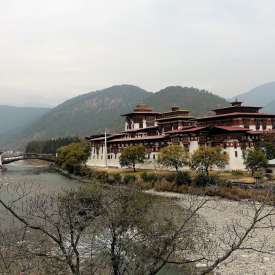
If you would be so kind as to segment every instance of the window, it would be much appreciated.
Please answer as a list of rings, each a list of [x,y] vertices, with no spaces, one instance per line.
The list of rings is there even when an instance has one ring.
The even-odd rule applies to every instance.
[[[238,158],[238,153],[239,152],[235,151],[235,157]]]
[[[250,121],[249,119],[244,119],[244,128],[245,128],[249,129]]]
[[[261,121],[258,119],[256,119],[256,130],[259,130],[260,128]]]
[[[262,124],[263,126],[263,130],[266,130],[267,126],[267,121],[265,120],[263,120]]]

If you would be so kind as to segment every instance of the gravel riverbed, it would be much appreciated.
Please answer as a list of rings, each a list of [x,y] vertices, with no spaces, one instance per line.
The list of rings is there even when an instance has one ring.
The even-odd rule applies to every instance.
[[[270,253],[266,254],[258,253],[251,250],[243,250],[235,251],[227,261],[222,264],[215,270],[215,274],[230,275],[275,275],[275,230],[270,229],[262,229],[255,232],[252,237],[247,243],[248,246],[259,247],[265,242],[267,245]],[[204,208],[200,209],[198,213],[203,218],[210,224],[216,226],[216,234],[222,236],[225,228],[228,224],[232,224],[232,222],[238,222],[246,226],[246,219],[245,215],[254,213],[248,206],[248,202],[243,202],[231,201],[218,198],[209,198],[211,199]],[[179,199],[178,204],[183,208],[186,204],[186,200],[188,195],[164,192],[157,192],[150,190],[148,193],[161,196],[175,198]],[[272,223],[275,224],[275,218],[274,216]]]

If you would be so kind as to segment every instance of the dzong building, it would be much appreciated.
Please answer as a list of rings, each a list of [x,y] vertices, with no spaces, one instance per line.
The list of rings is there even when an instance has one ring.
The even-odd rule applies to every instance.
[[[174,107],[169,111],[162,113],[156,112],[148,106],[143,104],[137,105],[132,112],[122,115],[125,119],[125,123],[124,130],[118,133],[105,135],[105,134],[94,135],[87,138],[91,146],[91,155],[88,161],[88,166],[101,166],[120,167],[119,158],[121,152],[125,147],[142,144],[146,148],[147,156],[145,163],[141,165],[144,168],[154,168],[158,167],[157,160],[160,149],[170,144],[179,144],[184,147],[191,154],[201,146],[218,146],[222,148],[224,152],[228,154],[230,160],[225,170],[245,170],[243,154],[245,150],[254,147],[256,143],[264,139],[266,136],[275,134],[275,115],[261,112],[261,107],[245,106],[238,100],[232,102],[230,107],[221,108],[214,110],[214,115],[198,118],[192,117],[189,111]]]

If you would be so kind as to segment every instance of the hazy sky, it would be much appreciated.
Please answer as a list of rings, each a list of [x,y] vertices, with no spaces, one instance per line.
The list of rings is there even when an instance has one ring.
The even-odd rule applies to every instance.
[[[113,0],[0,0],[0,104],[35,105],[54,105],[72,96],[117,84],[127,83],[137,85],[154,92],[169,85],[193,86],[206,89],[223,96],[229,97],[248,90],[260,84],[275,80],[275,0]]]

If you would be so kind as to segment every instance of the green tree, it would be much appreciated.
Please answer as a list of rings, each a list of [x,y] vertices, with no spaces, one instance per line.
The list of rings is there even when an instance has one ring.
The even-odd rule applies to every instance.
[[[170,167],[175,168],[178,173],[178,171],[179,169],[188,164],[188,155],[186,151],[182,146],[178,145],[170,145],[166,147],[161,149],[158,159],[158,162],[162,165],[166,167]]]
[[[252,176],[253,176],[258,172],[262,170],[267,166],[268,162],[267,156],[263,150],[259,148],[254,148],[256,149],[248,150],[248,151],[245,155],[245,162],[246,168],[250,171],[251,171]]]
[[[80,139],[77,137],[66,137],[62,138],[53,139],[49,140],[46,140],[32,141],[27,144],[25,151],[27,153],[46,154],[56,154],[59,148],[68,145],[72,143],[80,142]]]
[[[275,146],[274,142],[265,141],[263,142],[258,146],[261,148],[265,151],[267,159],[270,160],[274,159],[275,157]]]
[[[119,159],[121,167],[122,166],[132,166],[132,167],[135,173],[136,169],[136,164],[139,163],[144,163],[145,157],[145,147],[142,145],[138,145],[134,146],[130,146],[124,149],[121,154]]]
[[[191,168],[195,170],[198,170],[204,174],[208,176],[209,174],[209,170],[210,170],[215,166],[221,169],[225,167],[228,163],[229,159],[228,155],[223,153],[221,148],[217,147],[200,147],[200,148],[196,150],[193,154],[191,158]]]
[[[62,169],[66,170],[70,173],[75,173],[81,166],[85,164],[90,155],[90,147],[88,143],[84,141],[76,143],[75,143],[62,147],[58,150],[57,165],[61,167]]]

